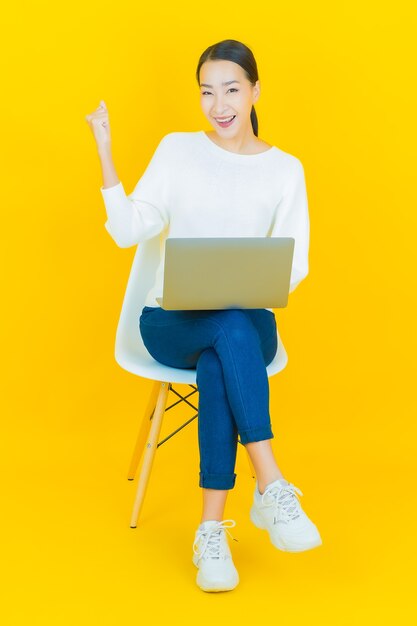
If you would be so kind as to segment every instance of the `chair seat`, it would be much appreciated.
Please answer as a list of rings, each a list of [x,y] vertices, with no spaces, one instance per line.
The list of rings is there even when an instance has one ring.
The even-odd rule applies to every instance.
[[[196,369],[192,368],[186,369],[170,367],[155,360],[148,352],[143,343],[138,328],[138,336],[137,341],[134,346],[127,347],[123,350],[116,352],[115,357],[118,364],[124,369],[138,376],[154,380],[175,383],[196,384]],[[288,360],[286,352],[277,331],[278,343],[278,347],[276,355],[272,362],[266,368],[269,378],[285,368]]]

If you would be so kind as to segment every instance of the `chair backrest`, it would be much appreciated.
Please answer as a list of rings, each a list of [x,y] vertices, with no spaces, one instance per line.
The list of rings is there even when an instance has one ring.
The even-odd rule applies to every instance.
[[[130,272],[124,297],[116,334],[115,351],[115,357],[118,362],[128,354],[132,356],[143,356],[144,349],[139,330],[139,316],[144,306],[147,293],[153,284],[161,256],[161,235],[159,234],[153,238],[140,242],[137,247]]]

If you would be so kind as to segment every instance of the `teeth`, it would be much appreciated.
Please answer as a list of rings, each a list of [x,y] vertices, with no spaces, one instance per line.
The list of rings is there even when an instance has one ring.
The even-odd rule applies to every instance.
[[[223,123],[231,121],[231,118],[232,120],[234,116],[232,115],[230,118],[221,120],[219,118],[218,121]]]

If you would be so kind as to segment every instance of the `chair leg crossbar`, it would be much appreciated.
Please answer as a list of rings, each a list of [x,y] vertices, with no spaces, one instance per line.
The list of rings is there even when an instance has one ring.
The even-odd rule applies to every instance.
[[[187,399],[198,391],[197,386],[189,384],[193,391],[184,396],[174,389],[171,383],[155,381],[150,396],[140,427],[128,472],[128,480],[134,480],[139,463],[143,456],[142,465],[138,480],[137,490],[130,522],[130,528],[136,528],[140,512],[142,508],[146,491],[148,485],[153,462],[157,448],[198,417],[198,407],[195,406]],[[159,442],[159,438],[164,413],[176,406],[183,401],[197,412],[196,414],[162,440]],[[169,391],[175,394],[180,399],[166,407],[167,403]],[[247,455],[252,478],[255,478],[255,472],[249,454]]]

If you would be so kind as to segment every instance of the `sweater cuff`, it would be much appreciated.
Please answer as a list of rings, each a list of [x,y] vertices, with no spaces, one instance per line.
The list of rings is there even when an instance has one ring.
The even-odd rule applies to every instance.
[[[105,188],[102,185],[100,188],[101,193],[107,207],[108,206],[115,206],[120,205],[120,201],[126,197],[125,191],[123,185],[120,180],[119,183],[113,186]]]

